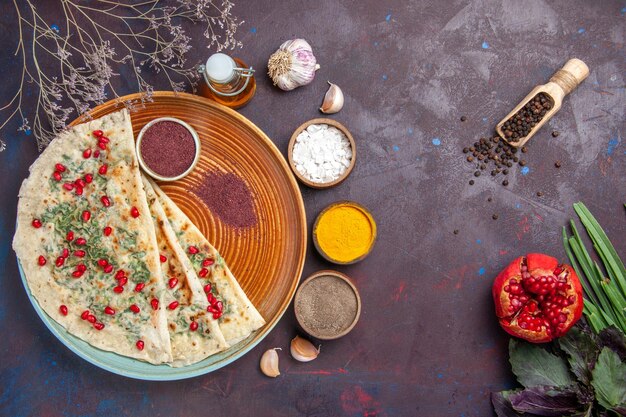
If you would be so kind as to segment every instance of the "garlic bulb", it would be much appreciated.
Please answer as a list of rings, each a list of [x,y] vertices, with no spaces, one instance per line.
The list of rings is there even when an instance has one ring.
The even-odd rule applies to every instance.
[[[335,84],[328,82],[330,86],[328,90],[325,95],[320,111],[326,114],[331,114],[339,112],[342,108],[344,103],[344,97],[341,89]]]
[[[316,59],[312,52],[311,46],[303,39],[293,39],[283,43],[275,53],[270,56],[268,63],[268,74],[272,79],[274,84],[283,90],[288,91],[300,86],[308,84],[314,79],[315,71],[321,67],[316,63]]]
[[[308,362],[313,360],[320,354],[320,349],[315,347],[311,342],[303,338],[296,336],[291,342],[290,352],[293,358],[301,362]]]
[[[276,350],[280,350],[280,348],[274,348],[266,351],[262,356],[260,362],[260,367],[262,371],[266,376],[271,377],[276,377],[280,375],[279,368],[279,359]]]

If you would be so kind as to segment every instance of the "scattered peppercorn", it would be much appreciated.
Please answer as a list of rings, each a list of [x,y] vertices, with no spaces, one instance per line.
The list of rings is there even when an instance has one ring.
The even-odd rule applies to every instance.
[[[528,152],[528,148],[525,146],[524,145],[521,149],[522,154],[523,153],[527,153]]]
[[[499,216],[497,215],[499,214],[493,214],[492,217],[493,220],[497,220]]]
[[[556,137],[554,138],[558,137],[560,133],[559,132],[555,130],[555,131],[552,132],[552,137]]]
[[[529,134],[534,127],[539,123],[553,106],[553,101],[550,96],[542,92],[537,94],[501,126],[501,131],[509,142],[518,142]]]
[[[475,171],[474,174],[475,177],[479,177],[481,175],[480,171]]]
[[[452,232],[456,235],[460,232],[458,231],[460,230],[456,229]]]
[[[558,168],[560,168],[562,164],[561,163],[560,161],[556,161],[555,163],[555,167]]]
[[[469,185],[474,185],[475,181],[474,183],[474,180],[470,180],[469,183]]]
[[[502,183],[503,186],[508,186],[509,182],[508,180],[504,180]]]
[[[492,200],[492,197],[489,197],[487,200],[488,202],[492,202],[493,198]]]
[[[539,197],[543,196],[543,192],[539,191],[535,194]]]
[[[526,161],[524,160],[520,160],[519,163],[519,165],[523,167],[524,166],[526,165]]]
[[[467,117],[465,116],[461,116],[460,120],[463,122],[465,122],[467,119]]]

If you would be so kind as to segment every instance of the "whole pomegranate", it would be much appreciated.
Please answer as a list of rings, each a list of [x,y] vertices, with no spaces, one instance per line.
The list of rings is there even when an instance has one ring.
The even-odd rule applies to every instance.
[[[581,317],[583,309],[583,301],[582,288],[578,278],[571,266],[558,263],[557,259],[543,254],[527,254],[512,261],[495,279],[492,290],[497,315],[502,328],[512,335],[536,343],[543,343],[564,335]]]

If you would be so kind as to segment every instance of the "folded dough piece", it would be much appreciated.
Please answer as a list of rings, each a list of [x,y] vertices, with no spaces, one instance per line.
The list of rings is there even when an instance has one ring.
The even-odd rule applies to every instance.
[[[133,131],[128,111],[122,110],[74,127],[61,133],[30,167],[30,176],[23,182],[19,195],[17,225],[13,246],[24,272],[29,290],[43,310],[70,333],[98,348],[156,364],[171,362],[172,358],[165,307],[161,297],[165,290],[160,267],[155,231],[148,207],[134,148]],[[96,131],[101,131],[106,140],[98,139]]]
[[[246,338],[253,332],[264,325],[265,321],[246,295],[229,269],[225,261],[199,230],[174,202],[153,182],[149,180],[184,252],[190,261],[193,268],[203,285],[210,284],[211,292],[207,295],[213,308],[209,310],[215,318],[219,319],[219,326],[228,344],[233,345]]]
[[[203,287],[195,273],[191,264],[180,245],[150,182],[142,175],[149,206],[155,228],[160,257],[163,280],[167,284],[163,299],[167,308],[167,317],[173,360],[171,365],[175,367],[188,365],[199,361],[228,347],[217,321],[207,309],[210,305],[204,292]]]

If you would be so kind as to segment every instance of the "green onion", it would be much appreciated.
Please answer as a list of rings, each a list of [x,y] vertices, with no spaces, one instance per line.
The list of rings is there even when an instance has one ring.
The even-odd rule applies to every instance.
[[[606,234],[597,221],[583,203],[574,203],[574,209],[592,242],[595,252],[602,263],[604,270],[590,256],[576,228],[574,221],[570,221],[572,236],[568,236],[566,228],[563,228],[563,242],[566,252],[575,271],[579,277],[585,295],[584,314],[595,333],[611,325],[616,326],[626,333],[626,269]]]

